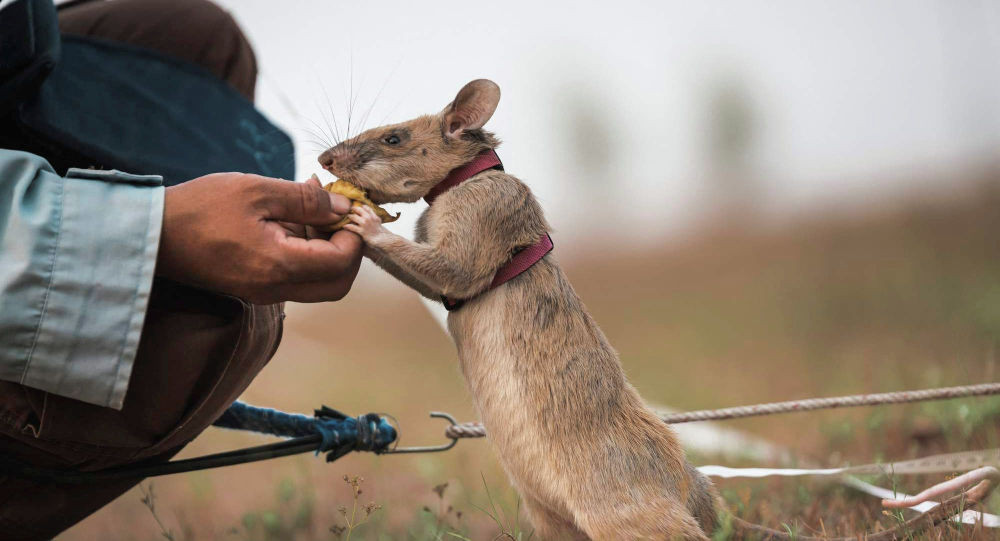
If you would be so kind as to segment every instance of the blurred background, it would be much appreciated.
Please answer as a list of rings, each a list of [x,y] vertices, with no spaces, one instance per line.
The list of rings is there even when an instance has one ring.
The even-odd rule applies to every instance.
[[[650,403],[677,409],[709,408],[778,400],[994,381],[1000,315],[1000,4],[991,1],[765,2],[378,2],[224,0],[255,46],[259,64],[258,107],[296,139],[298,180],[322,171],[315,159],[334,137],[440,110],[467,81],[484,76],[498,82],[504,94],[489,127],[505,141],[499,151],[507,170],[532,186],[554,227],[555,255],[617,350],[632,382]],[[334,539],[354,501],[344,475],[365,477],[359,502],[381,504],[353,539],[493,539],[500,532],[527,539],[529,528],[486,442],[469,439],[445,454],[378,457],[356,454],[329,465],[311,455],[154,480],[158,518],[175,539]],[[464,421],[476,419],[449,339],[418,296],[366,262],[350,295],[338,304],[288,306],[284,341],[276,357],[243,397],[251,403],[305,413],[323,403],[350,413],[389,412],[400,421],[403,445],[440,443],[443,425],[426,417],[429,410],[449,411]],[[722,423],[789,449],[794,460],[829,465],[907,458],[945,451],[997,447],[1000,401],[972,399],[933,404],[824,412]],[[721,483],[725,497],[741,516],[779,528],[785,523],[847,535],[866,527],[891,525],[873,500],[822,483],[788,480]],[[134,490],[59,539],[155,539],[163,533]],[[259,437],[210,429],[183,453],[188,456],[262,442]],[[392,207],[404,216],[388,228],[408,237],[424,203]],[[749,458],[693,452],[694,463],[750,464]],[[966,528],[953,538],[992,538],[980,530]],[[941,479],[898,480],[910,490]]]

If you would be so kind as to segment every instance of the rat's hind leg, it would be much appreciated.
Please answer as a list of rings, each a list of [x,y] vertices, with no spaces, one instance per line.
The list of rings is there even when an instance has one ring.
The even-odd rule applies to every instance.
[[[705,541],[710,540],[696,520],[682,504],[672,500],[655,500],[642,503],[640,508],[634,502],[608,503],[607,508],[594,510],[589,514],[577,517],[577,523],[590,539],[631,541],[636,539],[662,541],[670,540]]]
[[[560,516],[533,498],[524,496],[522,500],[530,523],[534,529],[531,538],[543,541],[560,541],[564,540],[575,541],[586,541],[591,538],[577,528],[568,518]]]
[[[712,534],[717,528],[719,524],[718,515],[719,497],[716,489],[709,479],[690,464],[687,464],[688,473],[691,479],[691,487],[688,495],[687,506],[688,511],[698,522],[705,534]]]

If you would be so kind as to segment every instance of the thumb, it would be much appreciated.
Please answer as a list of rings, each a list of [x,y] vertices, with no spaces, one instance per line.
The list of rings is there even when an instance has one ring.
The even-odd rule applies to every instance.
[[[267,219],[276,220],[308,225],[327,225],[337,221],[350,211],[351,201],[342,195],[329,193],[322,189],[317,182],[300,183],[270,179],[263,179],[261,189],[263,194],[262,205]]]

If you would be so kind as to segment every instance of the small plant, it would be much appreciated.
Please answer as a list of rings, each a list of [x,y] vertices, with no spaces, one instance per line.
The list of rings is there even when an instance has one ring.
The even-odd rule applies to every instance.
[[[520,528],[520,496],[516,497],[514,513],[512,517],[508,517],[507,513],[501,503],[499,513],[484,476],[481,472],[482,483],[489,502],[490,509],[477,508],[491,518],[500,530],[493,540],[502,539],[513,541],[528,541],[533,537],[534,531],[526,533]]]
[[[906,526],[906,518],[901,508],[893,511],[883,510],[882,513],[896,523],[896,525],[903,528],[904,539],[908,540],[913,539],[913,535]],[[891,483],[891,488],[894,498],[898,498],[899,493],[897,477],[891,465],[889,469],[886,473],[888,476]]]
[[[433,525],[428,525],[427,531],[432,532],[432,537],[435,541],[443,539],[446,537],[460,539],[469,539],[460,533],[457,527],[458,522],[463,518],[463,512],[456,509],[450,504],[446,505],[445,498],[445,494],[450,484],[446,482],[432,487],[432,491],[437,497],[436,511],[427,506],[422,507],[422,511],[433,520]],[[455,524],[451,523],[454,516]]]
[[[344,475],[343,480],[351,487],[353,499],[352,508],[348,517],[348,511],[346,506],[340,506],[338,510],[344,519],[344,525],[334,525],[329,528],[329,531],[339,538],[346,534],[345,540],[349,541],[354,531],[369,521],[373,513],[381,509],[381,505],[377,504],[373,501],[361,506],[362,516],[358,515],[360,496],[363,492],[361,488],[364,479],[358,476],[352,477]]]
[[[140,490],[143,496],[140,500],[143,504],[149,510],[160,529],[161,536],[169,541],[177,541],[172,531],[165,527],[156,510],[156,498],[154,490],[154,486],[151,481],[148,485],[144,486],[140,484]]]

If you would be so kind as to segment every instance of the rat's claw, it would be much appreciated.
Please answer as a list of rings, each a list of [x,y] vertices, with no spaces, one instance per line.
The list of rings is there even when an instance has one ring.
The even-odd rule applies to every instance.
[[[381,224],[382,220],[374,210],[366,206],[360,207],[362,213],[367,219],[372,221],[375,223]]]

